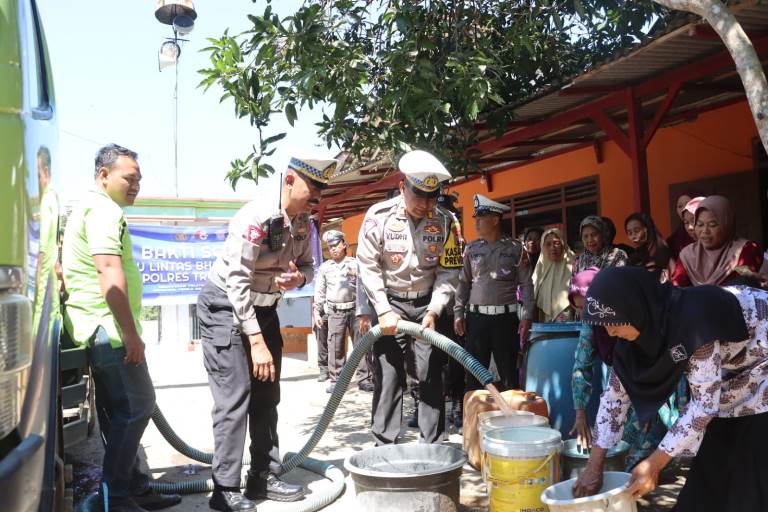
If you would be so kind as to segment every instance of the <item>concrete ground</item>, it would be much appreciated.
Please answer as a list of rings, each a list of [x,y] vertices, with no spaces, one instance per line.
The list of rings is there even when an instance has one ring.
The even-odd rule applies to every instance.
[[[213,449],[210,412],[212,400],[202,359],[202,350],[198,344],[190,351],[186,345],[148,344],[147,357],[157,396],[157,403],[176,432],[190,445],[206,451]],[[330,395],[325,393],[326,384],[317,382],[317,368],[307,361],[305,354],[286,354],[283,362],[282,399],[279,409],[278,429],[282,451],[298,451],[314,429]],[[345,396],[330,427],[311,456],[331,462],[343,470],[346,476],[346,487],[343,496],[323,510],[334,511],[354,510],[355,505],[354,483],[343,465],[344,459],[353,452],[374,446],[373,439],[369,432],[371,393],[359,391],[353,383]],[[153,477],[170,483],[210,478],[210,468],[180,454],[168,445],[151,421],[142,440],[142,455]],[[73,463],[75,474],[75,502],[96,489],[100,471],[99,466],[102,455],[98,432],[89,441],[69,450],[68,461]],[[639,505],[641,511],[669,510],[683,482],[685,470],[676,466],[662,476],[663,485]],[[463,512],[488,510],[486,487],[478,471],[466,464],[461,479],[461,503]],[[331,484],[328,480],[302,469],[298,469],[286,476],[287,481],[308,485],[311,492]],[[170,511],[208,511],[208,494],[185,495],[182,503]],[[259,505],[259,512],[287,510],[286,504],[265,501]],[[462,437],[452,431],[447,442],[458,448],[462,446]],[[406,428],[405,441],[417,441],[418,429]]]

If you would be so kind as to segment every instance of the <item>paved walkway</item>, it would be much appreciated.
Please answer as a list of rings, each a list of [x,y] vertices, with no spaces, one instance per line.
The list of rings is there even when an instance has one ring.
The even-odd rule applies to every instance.
[[[157,396],[157,403],[176,432],[189,444],[203,450],[213,451],[210,413],[212,402],[199,344],[191,351],[184,345],[150,344],[147,348],[147,356]],[[279,407],[279,432],[282,452],[295,451],[301,448],[313,430],[324,408],[329,395],[325,393],[325,383],[317,383],[317,370],[306,361],[306,355],[287,354],[283,361],[282,401]],[[332,462],[343,470],[343,461],[350,453],[373,446],[373,439],[369,432],[371,394],[357,390],[353,383],[345,396],[333,422],[311,457]],[[211,478],[209,468],[178,453],[168,445],[151,422],[142,439],[142,454],[154,478],[174,482]],[[101,451],[98,435],[94,435],[89,441],[71,450],[70,459],[75,462],[76,497],[95,488]],[[461,502],[463,511],[487,510],[486,488],[478,472],[466,464],[461,481]],[[680,485],[679,471],[675,470],[665,477],[670,482],[654,494],[653,503],[641,502],[641,510],[667,510],[673,502]],[[307,484],[314,491],[330,484],[328,480],[302,469],[297,469],[285,478],[291,482]],[[355,508],[354,484],[345,469],[346,489],[342,497],[324,510],[333,511],[349,511]],[[208,511],[208,494],[186,495],[183,502],[171,511]],[[265,501],[259,505],[259,512],[287,510],[287,505]],[[461,448],[462,437],[452,432],[447,442]],[[417,441],[417,429],[406,429],[405,441]]]

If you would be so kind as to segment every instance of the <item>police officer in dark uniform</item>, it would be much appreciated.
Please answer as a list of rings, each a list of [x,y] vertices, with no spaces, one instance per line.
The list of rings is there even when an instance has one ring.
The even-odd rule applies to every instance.
[[[321,311],[327,313],[328,367],[330,382],[325,391],[331,393],[346,361],[346,343],[347,333],[351,338],[354,346],[359,338],[356,314],[358,304],[356,299],[358,268],[357,260],[347,254],[348,246],[343,233],[337,230],[328,230],[323,237],[329,250],[331,258],[323,262],[318,269],[315,281],[315,291],[314,302],[316,319]],[[367,365],[363,361],[358,367],[356,378],[359,386],[365,387],[370,378]]]
[[[214,401],[212,413],[215,448],[212,466],[213,478],[216,486],[208,504],[214,510],[248,512],[257,510],[253,500],[265,498],[278,501],[294,501],[302,498],[306,492],[301,486],[288,484],[274,475],[280,464],[277,430],[277,406],[280,400],[279,384],[283,343],[276,308],[285,291],[303,286],[313,278],[313,261],[310,243],[309,208],[318,201],[321,189],[327,184],[336,167],[335,160],[313,160],[292,158],[281,186],[280,203],[271,205],[262,199],[251,201],[241,208],[231,220],[225,248],[212,267],[209,278],[198,298],[198,317],[200,321],[205,364]],[[246,428],[249,427],[251,461],[245,493],[240,492],[241,470]]]
[[[458,335],[466,334],[466,349],[485,366],[489,366],[491,354],[496,364],[504,388],[519,388],[518,373],[515,366],[521,338],[526,343],[530,327],[535,304],[533,290],[531,265],[522,243],[502,233],[501,226],[502,215],[510,211],[509,207],[476,193],[474,200],[474,215],[479,239],[466,246],[463,265],[455,298],[454,315],[454,326]],[[480,383],[467,371],[466,378],[467,390],[479,389]],[[523,298],[520,319],[517,313],[517,286],[521,286]]]

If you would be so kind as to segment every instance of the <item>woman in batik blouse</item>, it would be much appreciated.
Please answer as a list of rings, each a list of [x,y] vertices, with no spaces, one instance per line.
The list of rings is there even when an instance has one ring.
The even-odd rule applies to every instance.
[[[668,283],[660,284],[652,274],[640,268],[627,267],[600,271],[590,287],[581,319],[587,323],[604,326],[610,335],[621,339],[614,346],[613,368],[608,387],[603,394],[593,434],[593,447],[587,467],[574,486],[574,496],[592,495],[600,489],[605,452],[619,441],[631,402],[641,423],[652,416],[675,388],[681,375],[685,376],[691,392],[689,405],[664,438],[656,451],[634,468],[628,491],[637,498],[655,489],[661,471],[675,456],[695,457],[674,511],[678,512],[737,511],[743,512],[768,510],[768,378],[768,292],[746,287],[719,287],[708,285],[682,289]]]
[[[604,218],[594,215],[590,215],[583,219],[580,225],[580,234],[584,251],[576,257],[572,267],[573,275],[589,268],[594,267],[600,269],[612,267],[626,266],[628,257],[625,251],[613,245],[611,230]]]
[[[582,324],[576,350],[571,382],[575,419],[570,435],[575,435],[578,445],[586,449],[592,449],[592,437],[586,410],[592,395],[593,370],[596,357],[610,368],[612,364],[613,350],[617,339],[608,335],[604,327]],[[684,379],[680,379],[680,383],[674,394],[661,407],[658,412],[644,426],[638,423],[634,410],[630,407],[623,431],[622,439],[630,445],[625,462],[628,471],[652,453],[657,447],[685,404],[686,392]],[[569,293],[569,299],[580,316],[586,299],[587,290],[600,269],[590,268],[574,276]],[[603,387],[607,387],[607,382],[603,382]]]

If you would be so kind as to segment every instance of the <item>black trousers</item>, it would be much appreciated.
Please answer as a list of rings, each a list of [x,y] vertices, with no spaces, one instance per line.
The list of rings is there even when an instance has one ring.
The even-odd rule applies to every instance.
[[[328,331],[328,317],[324,312],[321,316],[322,322],[322,327],[319,328],[313,325],[313,329],[317,345],[318,368],[321,375],[323,374],[327,375],[329,371],[328,364],[328,345],[327,341]]]
[[[488,368],[492,354],[501,380],[502,387],[506,389],[517,389],[519,385],[519,378],[516,369],[516,362],[519,349],[519,320],[516,313],[508,313],[496,315],[488,315],[469,311],[466,316],[466,343],[465,348],[482,364]],[[481,384],[468,372],[466,372],[466,390],[474,390],[482,388]]]
[[[679,495],[674,512],[713,512],[717,511],[762,512],[768,509],[768,445],[765,440],[768,429],[768,412],[756,415],[733,418],[713,418],[708,425],[700,448],[693,462],[685,484]]]
[[[250,433],[251,470],[258,473],[278,470],[280,463],[277,424],[278,419],[277,406],[280,401],[280,378],[283,342],[276,307],[255,307],[256,314],[266,344],[272,355],[276,371],[275,382],[263,382],[254,378],[248,338],[233,323],[233,311],[225,292],[208,281],[199,295],[197,312],[200,322],[204,360],[214,404],[212,411],[214,442],[214,455],[212,465],[213,478],[216,484],[222,487],[239,487],[246,430]]]
[[[465,369],[458,361],[446,355],[446,360],[444,364],[443,376],[444,386],[444,395],[453,400],[462,400],[465,386]],[[465,347],[465,340],[463,336],[458,336],[454,330],[454,316],[452,312],[449,314],[445,312],[440,316],[436,326],[438,332],[447,337],[461,346]]]
[[[445,354],[428,343],[414,340],[412,337],[398,334],[397,336],[384,336],[375,343],[373,349],[376,376],[372,410],[372,431],[378,445],[394,443],[400,432],[403,414],[403,396],[407,383],[406,363],[409,357],[414,358],[420,400],[418,415],[421,442],[436,443],[442,440],[445,422],[445,409],[442,394],[442,368]],[[430,295],[416,300],[407,300],[390,297],[389,301],[393,311],[398,314],[405,320],[421,323],[427,311]]]

